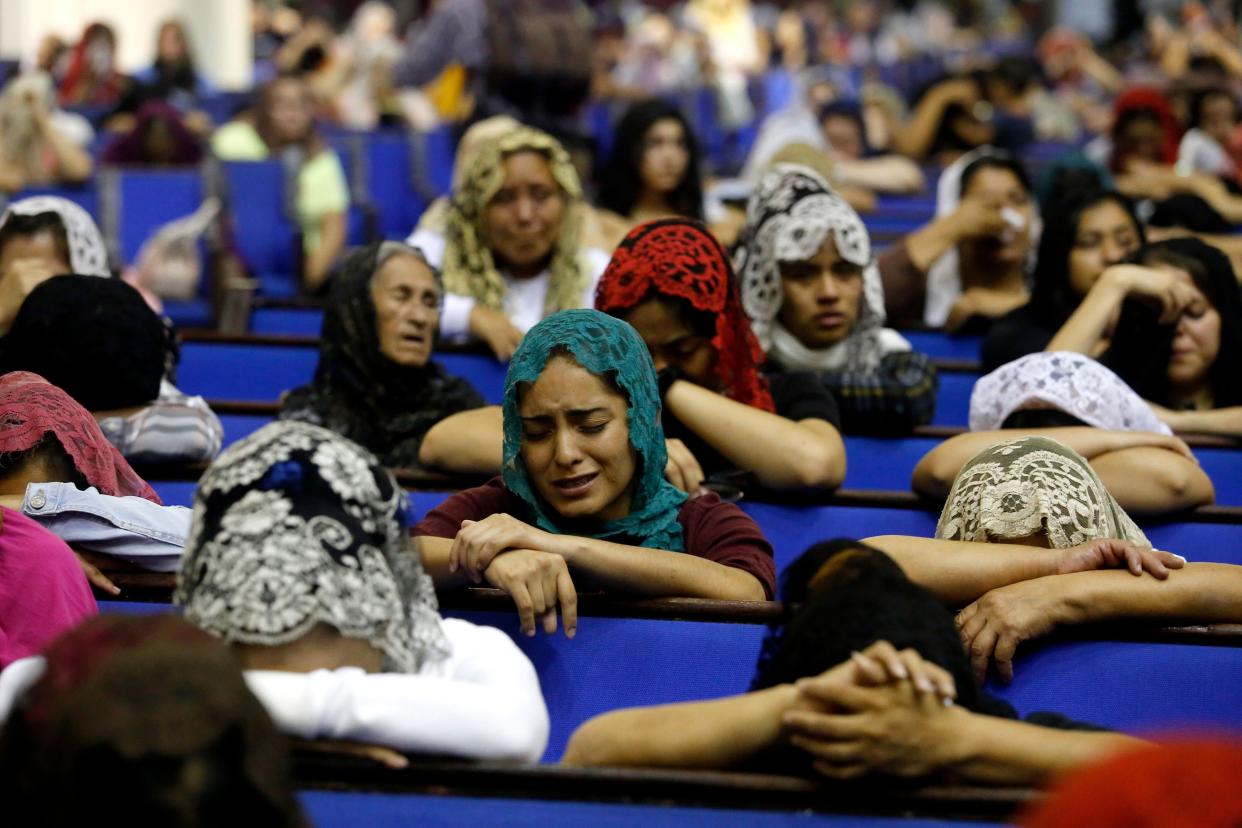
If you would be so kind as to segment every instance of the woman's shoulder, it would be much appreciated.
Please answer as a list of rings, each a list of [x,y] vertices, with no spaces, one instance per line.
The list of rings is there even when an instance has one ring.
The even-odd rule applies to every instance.
[[[494,514],[513,511],[517,501],[498,475],[483,485],[458,491],[430,510],[412,530],[412,535],[448,538],[454,538],[463,520],[480,520]]]

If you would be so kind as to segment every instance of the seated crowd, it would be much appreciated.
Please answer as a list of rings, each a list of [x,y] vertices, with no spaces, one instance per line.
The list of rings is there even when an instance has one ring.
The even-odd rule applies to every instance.
[[[567,18],[549,43],[563,64],[515,87],[502,24],[481,0],[445,0],[426,11],[402,42],[389,5],[364,2],[343,35],[318,18],[278,22],[256,3],[254,100],[219,126],[207,113],[213,96],[179,20],[160,25],[154,65],[131,77],[116,68],[116,31],[93,23],[73,48],[49,39],[0,96],[0,304],[0,787],[18,821],[67,826],[98,818],[91,806],[122,793],[135,825],[310,824],[296,793],[290,744],[404,769],[412,755],[517,764],[693,770],[1028,787],[1180,755],[1179,773],[1210,757],[1233,773],[1185,782],[1221,806],[1198,825],[1238,824],[1238,746],[1169,743],[1001,699],[1032,641],[1106,622],[1140,640],[1162,624],[1242,624],[1242,567],[1210,548],[1155,549],[1149,519],[1213,521],[1229,507],[1211,508],[1242,470],[1242,243],[1242,128],[1233,83],[1242,75],[1242,52],[1229,39],[1149,21],[1139,87],[1078,33],[1052,29],[1032,52],[936,76],[916,94],[846,70],[889,41],[913,50],[919,25],[936,23],[968,50],[971,35],[925,9],[899,13],[905,32],[851,14],[834,36],[792,7],[763,18],[749,3],[689,0],[679,12]],[[216,335],[176,324],[154,255],[120,263],[114,229],[67,196],[103,168],[271,161],[287,170],[293,296],[258,296],[323,314],[313,376],[252,407],[266,423],[226,439],[230,401],[208,402],[178,376],[187,344]],[[768,622],[761,648],[722,668],[751,681],[744,694],[657,693],[648,704],[557,722],[559,688],[526,638],[548,647],[588,647],[594,606],[672,622],[707,606]],[[450,186],[406,230],[349,242],[359,184],[328,136],[390,126],[447,129],[456,145]],[[811,535],[801,519],[851,508],[850,501],[940,510],[934,533],[901,533],[874,507],[865,532]],[[936,419],[953,364],[922,352],[934,336],[978,345],[968,424]],[[926,438],[906,492],[840,492],[851,466],[888,462],[885,448]],[[705,89],[730,136],[755,127],[726,179],[684,98],[687,83]],[[213,202],[182,253],[207,232],[226,261],[245,262],[227,208]],[[1074,781],[1024,818],[1032,825],[1068,824],[1091,811]],[[128,583],[171,583],[173,606],[153,614],[120,614]],[[791,81],[786,102],[758,110],[748,91],[769,68]],[[615,125],[595,147],[580,130],[585,105],[604,105]],[[193,480],[192,508],[163,502],[161,482]],[[788,511],[795,535],[751,514],[752,499]],[[462,606],[516,612],[517,637],[508,634]],[[505,378],[499,388],[449,370],[470,360]],[[1227,478],[1200,463],[1202,446],[1229,454]],[[884,211],[910,209],[925,188],[917,218],[891,231]],[[443,493],[417,514],[404,485]],[[1031,147],[1054,139],[1064,151],[1049,160]]]

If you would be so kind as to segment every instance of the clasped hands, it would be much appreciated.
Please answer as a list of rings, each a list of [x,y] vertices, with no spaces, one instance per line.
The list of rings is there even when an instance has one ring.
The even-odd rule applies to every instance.
[[[559,606],[566,637],[575,636],[577,619],[577,593],[567,564],[574,550],[567,537],[543,531],[505,513],[496,513],[479,521],[465,520],[453,541],[449,555],[449,572],[461,572],[475,584],[486,582],[510,595],[516,605],[523,634],[535,635],[537,620],[548,635],[557,631],[557,610]]]

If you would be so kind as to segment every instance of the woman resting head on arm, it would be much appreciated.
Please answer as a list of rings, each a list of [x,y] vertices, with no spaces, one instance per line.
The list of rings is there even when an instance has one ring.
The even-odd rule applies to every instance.
[[[567,764],[713,768],[781,768],[795,774],[818,773],[838,780],[873,774],[913,778],[942,777],[985,783],[1029,784],[1132,740],[1110,734],[1074,733],[1017,721],[1012,707],[983,693],[973,678],[950,613],[934,594],[910,581],[899,566],[882,552],[851,540],[815,544],[781,576],[787,617],[772,626],[762,648],[751,693],[712,701],[615,711],[586,722],[571,738],[564,757]],[[1059,721],[1060,717],[1035,714],[1032,721]]]
[[[98,819],[100,802],[120,796],[133,824],[190,828],[203,825],[258,824],[289,828],[308,825],[295,796],[286,742],[246,684],[232,655],[214,640],[176,616],[109,614],[84,623],[53,642],[44,655],[17,662],[0,676],[0,718],[8,717],[0,733],[0,790],[6,804],[6,818],[14,824],[64,827],[83,825]]]
[[[670,479],[686,491],[695,492],[703,480],[735,468],[753,472],[760,483],[772,488],[836,487],[844,476],[844,449],[838,432],[839,418],[833,398],[813,372],[760,373],[765,354],[751,330],[735,286],[732,268],[726,253],[702,224],[682,219],[665,219],[641,225],[630,232],[616,250],[596,293],[596,308],[630,323],[645,342],[660,376],[665,432],[669,435]]]
[[[545,316],[559,310],[589,306],[598,272],[582,241],[582,194],[578,177],[564,148],[550,135],[528,127],[517,127],[490,141],[479,150],[454,193],[446,224],[443,267],[446,296],[444,337],[463,339],[469,334],[484,340],[502,360],[511,356],[522,334]]]
[[[699,148],[691,127],[679,108],[662,98],[634,103],[621,118],[616,127],[611,158],[601,173],[597,206],[611,212],[631,226],[634,222],[669,216],[703,220],[703,198],[699,167]]]
[[[1134,256],[1138,262],[1170,279],[1170,287],[1187,295],[1185,301],[1172,300],[1158,309],[1145,302],[1128,302],[1124,305],[1108,350],[1101,358],[1153,406],[1158,416],[1176,432],[1242,435],[1242,301],[1230,259],[1219,250],[1199,240],[1184,237],[1148,245]]]
[[[555,632],[557,605],[564,610],[567,633],[573,633],[577,583],[640,596],[762,600],[773,593],[774,570],[770,547],[753,522],[738,509],[710,493],[690,500],[663,477],[667,460],[656,377],[646,347],[631,326],[596,310],[558,312],[528,332],[508,368],[503,407],[504,440],[502,478],[457,494],[432,510],[414,530],[424,562],[441,589],[485,580],[514,597],[526,632],[533,635],[538,617],[547,632]]]
[[[913,353],[907,340],[886,327],[883,288],[871,250],[869,234],[860,218],[816,172],[805,166],[778,164],[765,173],[748,204],[746,230],[735,258],[743,306],[770,361],[784,369],[817,372],[841,408],[845,430],[905,431],[932,418],[937,382],[935,369],[924,355]]]
[[[981,450],[1021,434],[1054,438],[1084,457],[1123,507],[1143,514],[1162,514],[1213,502],[1214,487],[1187,446],[1156,415],[1152,408],[1113,372],[1085,355],[1069,352],[1037,352],[1017,359],[980,378],[971,394],[970,432],[943,441],[922,458],[914,471],[912,485],[916,492],[934,498],[944,498],[964,465]]]
[[[437,271],[429,265],[419,250],[393,240],[368,246],[349,255],[335,277],[320,336],[320,357],[312,383],[293,390],[283,399],[280,419],[304,421],[330,429],[363,446],[391,468],[418,468],[422,440],[432,427],[453,414],[483,406],[483,400],[467,381],[449,375],[431,358],[439,317],[442,294]]]
[[[304,423],[279,422],[267,426],[227,450],[205,473],[195,493],[194,523],[173,598],[190,622],[233,645],[255,690],[284,731],[308,738],[341,738],[388,745],[400,750],[496,758],[538,758],[546,741],[547,717],[532,666],[502,632],[440,617],[433,586],[412,548],[408,533],[408,498],[391,475],[365,450],[330,431]],[[504,703],[482,702],[503,695]]]

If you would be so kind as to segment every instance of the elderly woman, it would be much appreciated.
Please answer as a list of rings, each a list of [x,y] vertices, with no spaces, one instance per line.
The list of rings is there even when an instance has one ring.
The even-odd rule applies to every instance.
[[[568,635],[576,626],[576,587],[586,584],[613,592],[656,597],[691,597],[761,601],[773,594],[774,570],[771,548],[754,523],[735,506],[710,493],[691,499],[665,479],[666,449],[661,425],[658,383],[646,347],[630,325],[594,310],[561,311],[535,326],[523,340],[509,366],[503,402],[503,474],[486,485],[458,493],[433,510],[415,528],[423,561],[441,589],[485,580],[514,597],[526,634],[534,635],[537,620],[549,634],[556,630],[558,606]]]
[[[770,362],[781,369],[817,372],[840,406],[845,431],[903,432],[931,420],[938,383],[935,368],[926,356],[913,352],[907,340],[886,327],[883,293],[867,230],[856,212],[844,202],[816,172],[804,166],[779,164],[767,171],[748,204],[746,230],[735,259],[740,279],[742,302]]]
[[[455,192],[446,221],[444,250],[425,249],[431,263],[442,266],[446,292],[441,333],[449,342],[480,338],[503,360],[510,358],[523,333],[545,316],[560,310],[591,306],[596,281],[608,262],[606,253],[586,247],[582,239],[583,207],[579,181],[566,151],[555,139],[537,130],[519,126],[482,145]]]
[[[280,419],[310,422],[330,429],[362,445],[390,467],[415,468],[421,465],[420,452],[427,432],[450,415],[483,406],[483,400],[466,381],[449,375],[430,359],[442,302],[438,274],[416,248],[391,241],[368,246],[351,254],[335,277],[320,339],[320,359],[312,382],[289,393],[283,400]]]
[[[1140,514],[1162,514],[1214,502],[1214,486],[1185,444],[1120,377],[1091,358],[1071,352],[1039,352],[1008,363],[978,380],[971,395],[970,433],[955,436],[937,445],[915,467],[912,484],[915,491],[933,498],[944,498],[964,465],[980,451],[993,444],[1023,434],[1058,439],[1083,456],[1123,506]]]
[[[373,455],[330,431],[303,423],[272,423],[227,450],[202,478],[195,494],[195,524],[174,597],[189,621],[233,646],[247,672],[247,681],[284,732],[307,738],[330,738],[375,743],[404,751],[478,758],[536,761],[545,749],[549,721],[533,667],[508,636],[498,630],[439,616],[433,585],[410,546],[407,495]]]
[[[253,120],[237,120],[220,128],[212,139],[212,149],[220,159],[234,161],[260,161],[290,153],[296,154],[298,161],[296,211],[303,235],[303,262],[302,283],[307,290],[316,291],[323,286],[345,243],[349,191],[340,158],[325,142],[315,128],[312,94],[306,82],[298,76],[281,76],[261,88]]]

